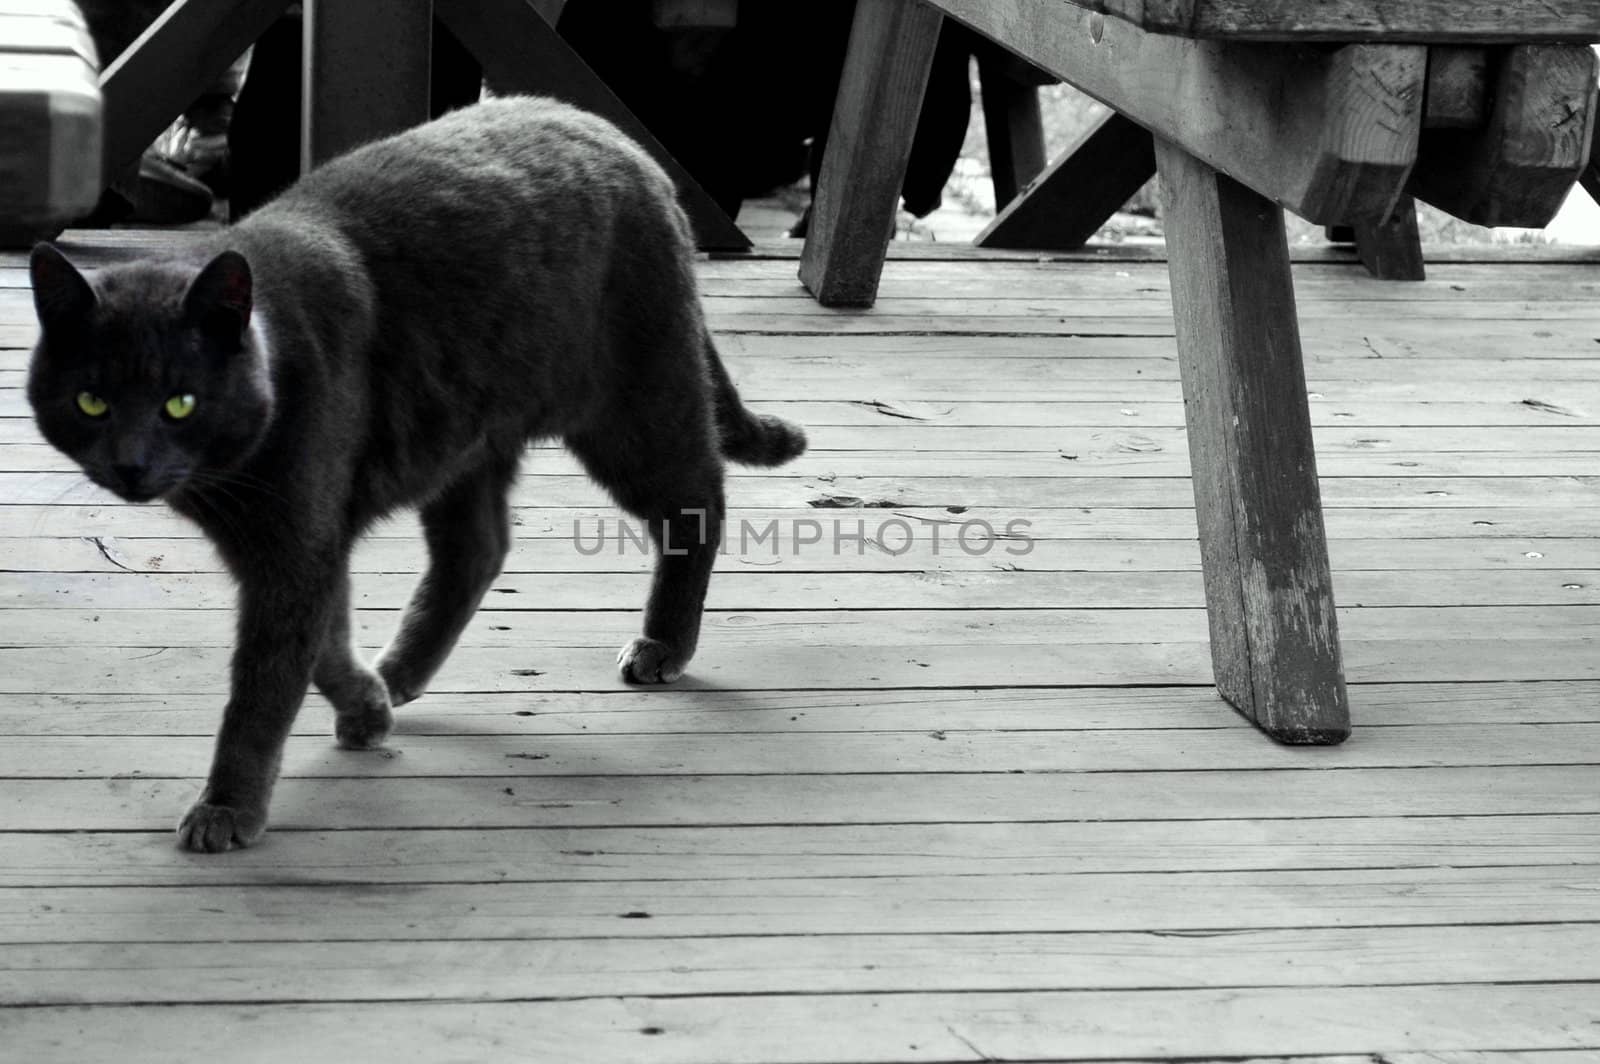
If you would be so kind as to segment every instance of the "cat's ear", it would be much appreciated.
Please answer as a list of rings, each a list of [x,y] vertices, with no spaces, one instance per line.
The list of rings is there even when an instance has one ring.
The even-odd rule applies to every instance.
[[[29,265],[31,282],[36,311],[41,324],[47,328],[79,325],[95,307],[96,297],[90,285],[80,272],[50,243],[39,243],[33,248]]]
[[[249,323],[253,302],[253,281],[248,261],[238,252],[229,250],[219,254],[203,268],[192,283],[184,301],[184,311],[187,318],[204,329],[231,342],[238,341]]]

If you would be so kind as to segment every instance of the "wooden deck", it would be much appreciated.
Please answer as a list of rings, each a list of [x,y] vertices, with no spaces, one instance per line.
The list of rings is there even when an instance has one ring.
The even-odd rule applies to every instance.
[[[0,1050],[4,1060],[827,1062],[1312,1059],[1323,1064],[1572,1064],[1600,1061],[1600,254],[1537,252],[1523,262],[1432,254],[1426,284],[1384,284],[1315,253],[1296,272],[1356,734],[1340,749],[1280,749],[1256,733],[1213,695],[1165,267],[1150,252],[1043,260],[934,246],[897,251],[872,312],[824,311],[798,287],[793,247],[702,266],[709,315],[748,398],[807,425],[814,450],[791,467],[732,478],[733,521],[781,531],[720,565],[699,658],[675,690],[623,690],[611,656],[636,627],[648,559],[616,546],[614,512],[559,451],[533,455],[519,497],[520,540],[506,572],[430,696],[405,711],[389,751],[357,755],[332,748],[329,713],[314,695],[300,718],[263,845],[217,858],[178,853],[169,833],[205,771],[231,636],[231,591],[206,543],[160,508],[122,505],[91,488],[35,436],[20,392],[33,326],[21,256],[0,258]],[[389,635],[421,554],[410,520],[383,527],[357,559],[361,640],[374,648]],[[171,236],[85,233],[73,249],[100,263]],[[960,522],[1018,520],[1032,538],[961,550]]]

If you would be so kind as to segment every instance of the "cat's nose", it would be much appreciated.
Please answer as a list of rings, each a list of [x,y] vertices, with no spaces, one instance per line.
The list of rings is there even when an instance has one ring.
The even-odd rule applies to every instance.
[[[139,493],[142,489],[145,478],[146,470],[142,464],[118,464],[114,463],[111,467],[111,471],[120,484],[131,493]]]

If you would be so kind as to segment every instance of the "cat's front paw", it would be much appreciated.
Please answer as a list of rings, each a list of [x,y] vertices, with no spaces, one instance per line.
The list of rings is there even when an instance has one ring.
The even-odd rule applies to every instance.
[[[186,813],[177,830],[179,847],[193,852],[222,853],[236,846],[242,848],[250,845],[259,839],[266,827],[265,810],[254,810],[207,802],[203,797]]]
[[[674,682],[681,677],[687,661],[668,644],[646,636],[641,636],[633,640],[619,651],[617,662],[620,673],[624,681],[637,684],[661,684]]]
[[[425,692],[426,680],[413,676],[408,668],[398,659],[381,656],[374,667],[386,686],[390,706],[397,708],[415,700]]]

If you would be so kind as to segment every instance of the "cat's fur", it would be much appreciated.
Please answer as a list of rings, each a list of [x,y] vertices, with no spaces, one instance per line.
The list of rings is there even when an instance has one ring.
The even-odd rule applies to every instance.
[[[252,842],[262,833],[284,742],[310,681],[334,704],[337,741],[350,749],[380,745],[392,727],[391,707],[420,696],[499,572],[511,540],[507,495],[527,440],[559,437],[625,510],[648,522],[659,549],[641,635],[618,656],[624,678],[645,684],[675,680],[694,651],[723,512],[723,459],[768,466],[790,460],[806,446],[798,428],[746,410],[712,347],[697,299],[689,227],[662,169],[607,121],[551,101],[518,97],[481,104],[355,151],[311,173],[272,204],[178,259],[111,266],[89,282],[48,244],[35,249],[30,268],[42,331],[27,387],[41,433],[98,483],[132,500],[160,498],[203,527],[239,583],[239,618],[230,689],[207,786],[178,829],[182,846],[209,853]],[[419,506],[431,561],[391,643],[370,668],[351,652],[348,552],[372,521],[407,504]],[[196,395],[194,414],[176,421],[161,412],[170,395]],[[76,403],[85,390],[110,404],[104,416],[88,417]]]

